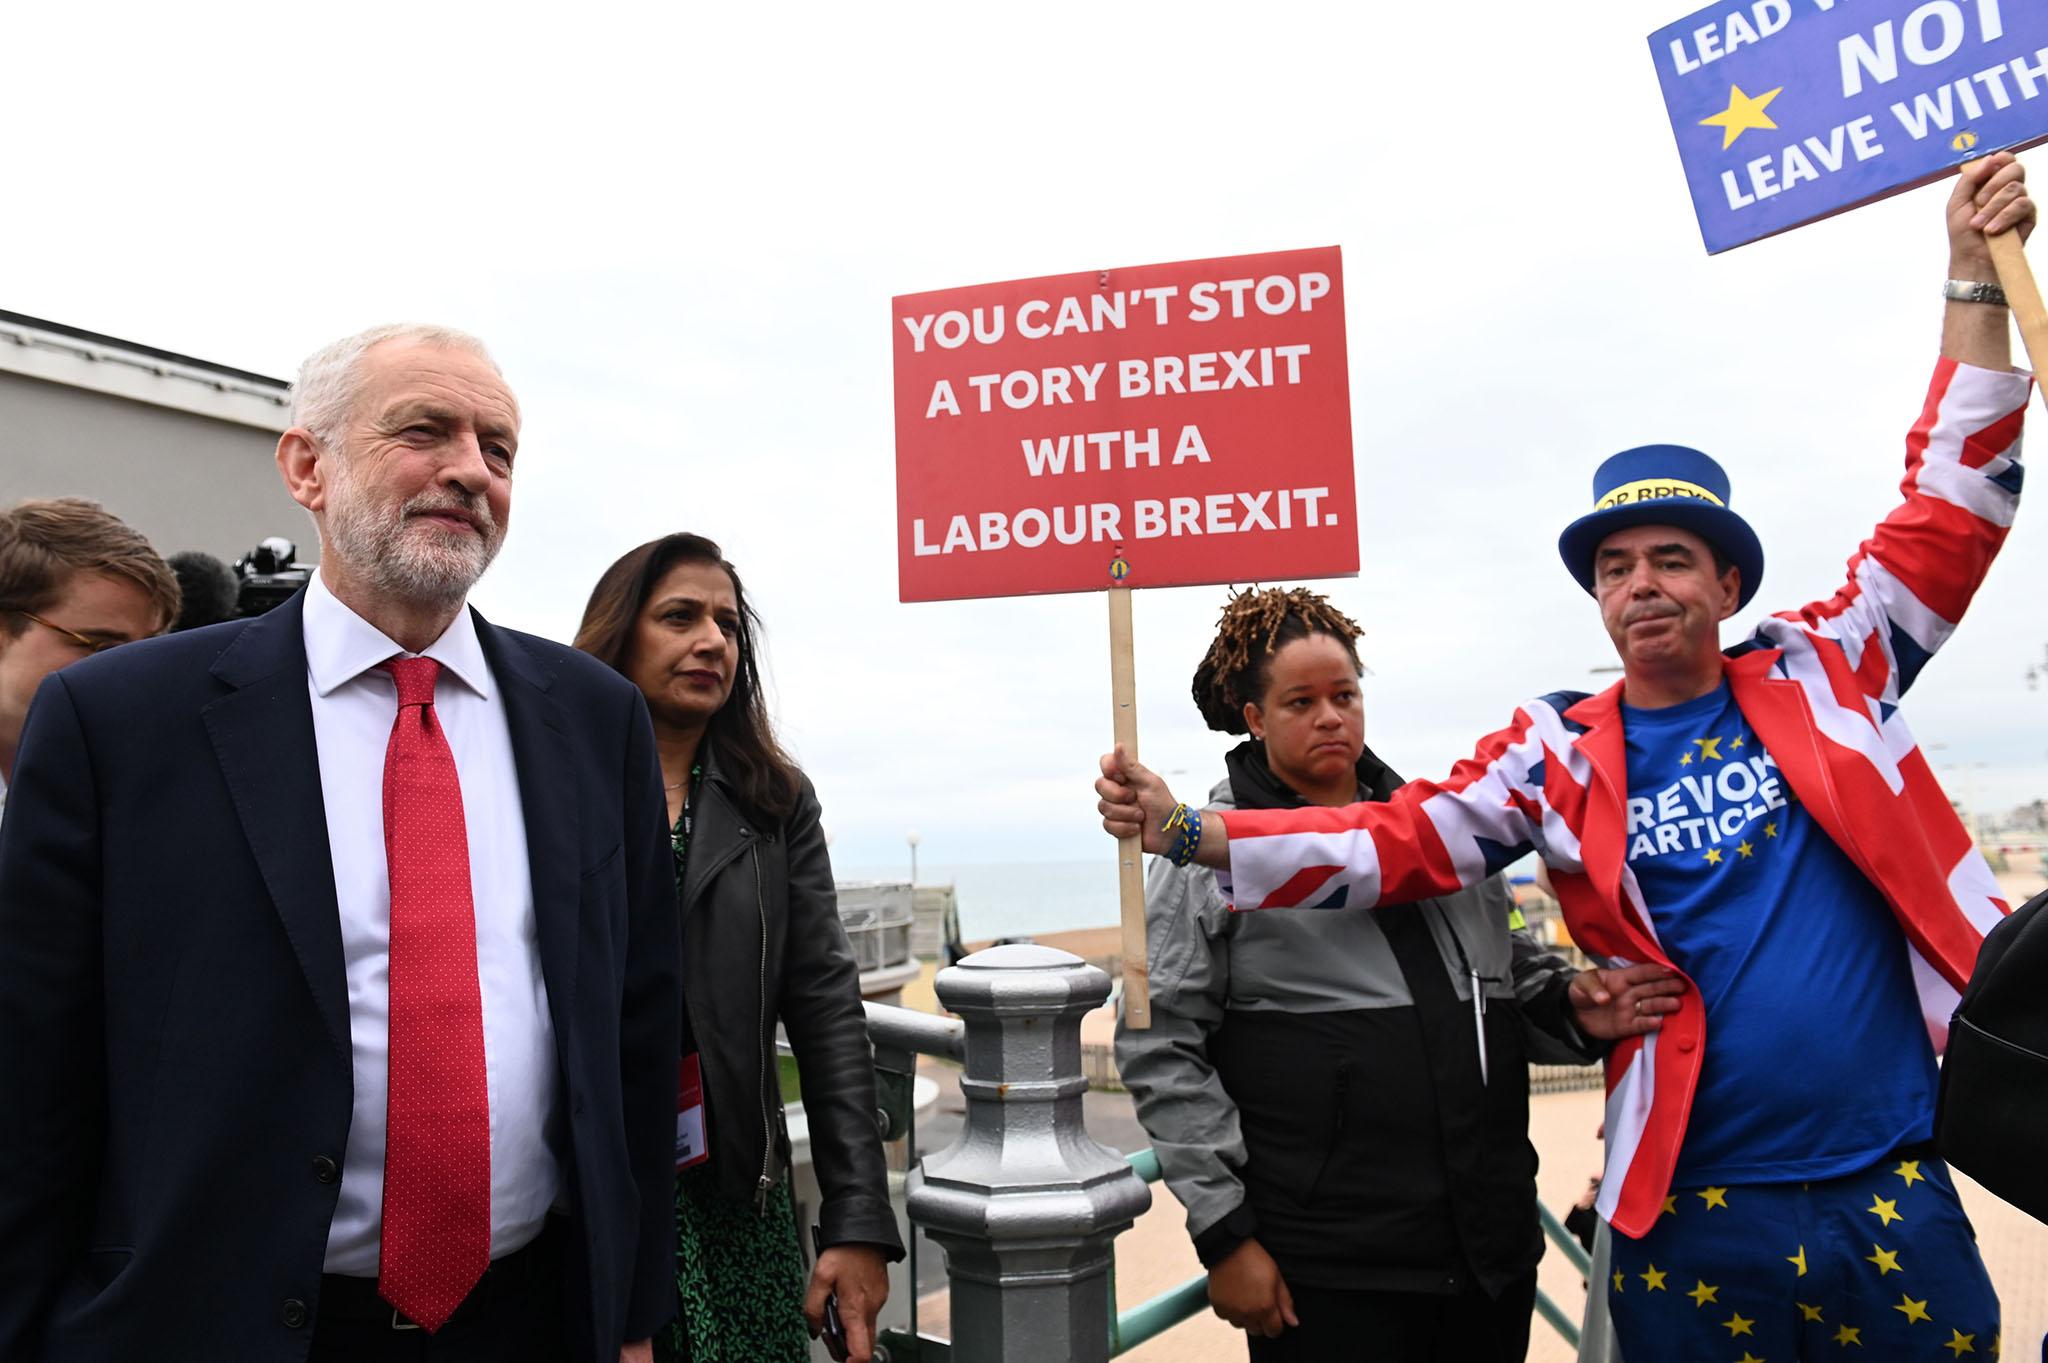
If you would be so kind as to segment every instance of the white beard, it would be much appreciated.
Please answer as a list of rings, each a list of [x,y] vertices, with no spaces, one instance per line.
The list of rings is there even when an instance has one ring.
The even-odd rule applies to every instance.
[[[357,481],[344,458],[332,489],[323,527],[326,547],[347,565],[350,572],[381,593],[427,605],[458,606],[501,549],[504,537],[484,497],[448,492],[415,496],[391,513],[373,503],[372,492]],[[411,518],[427,511],[461,509],[478,524],[480,535],[454,535],[431,526],[409,524]]]

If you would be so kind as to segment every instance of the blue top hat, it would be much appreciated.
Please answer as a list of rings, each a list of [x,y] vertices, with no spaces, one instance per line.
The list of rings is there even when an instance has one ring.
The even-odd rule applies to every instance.
[[[1694,533],[1717,549],[1740,570],[1740,606],[1746,606],[1762,583],[1763,561],[1762,546],[1748,523],[1729,508],[1729,480],[1716,461],[1698,450],[1674,445],[1647,445],[1617,453],[1598,466],[1593,479],[1595,509],[1571,523],[1559,537],[1559,550],[1569,571],[1589,594],[1595,592],[1594,557],[1603,539],[1620,530],[1643,524],[1669,524]]]

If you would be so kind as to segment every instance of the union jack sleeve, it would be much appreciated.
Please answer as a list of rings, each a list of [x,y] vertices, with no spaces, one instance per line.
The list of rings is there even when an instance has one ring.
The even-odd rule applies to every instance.
[[[1772,618],[1758,631],[1768,642],[1783,643],[1782,632],[1801,629],[1839,644],[1851,676],[1832,679],[1839,698],[1882,724],[1935,652],[1947,642],[2003,543],[2016,513],[2024,475],[2019,459],[2021,427],[2033,379],[2023,372],[1994,372],[1944,358],[1937,364],[1921,413],[1908,434],[1901,502],[1858,547],[1849,561],[1846,583],[1833,596]]]
[[[1449,893],[1480,882],[1535,848],[1567,865],[1575,863],[1579,842],[1545,794],[1550,782],[1581,793],[1588,777],[1586,759],[1570,748],[1571,727],[1561,714],[1570,699],[1561,695],[1526,703],[1509,726],[1489,736],[1441,782],[1411,781],[1384,802],[1281,810],[1233,810],[1222,815],[1229,837],[1229,882],[1235,910],[1359,907],[1401,903]]]

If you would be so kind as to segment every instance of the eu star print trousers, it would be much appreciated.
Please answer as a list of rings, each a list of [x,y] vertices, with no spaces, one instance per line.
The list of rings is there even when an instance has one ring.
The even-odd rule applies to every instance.
[[[1638,1241],[1615,1233],[1607,1291],[1623,1358],[1678,1363],[1767,1363],[1859,1357],[1898,1363],[1995,1356],[2000,1325],[1998,1304],[1946,1165],[1932,1156],[1903,1150],[1855,1174],[1827,1181],[1675,1189],[1651,1232]]]

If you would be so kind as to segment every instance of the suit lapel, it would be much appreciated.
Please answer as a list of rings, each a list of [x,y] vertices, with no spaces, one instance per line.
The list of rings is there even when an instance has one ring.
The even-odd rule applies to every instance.
[[[681,903],[682,918],[686,924],[712,878],[748,850],[756,835],[731,798],[717,772],[715,754],[707,757],[699,791],[694,793],[693,825]]]
[[[558,1047],[567,1048],[576,993],[581,860],[577,768],[557,699],[550,693],[555,676],[513,635],[474,615],[477,634],[505,703],[519,786],[542,965]]]
[[[303,593],[248,624],[212,667],[212,673],[235,690],[208,705],[201,715],[248,843],[337,1054],[345,1066],[352,1063],[345,969],[303,644]]]
[[[1759,647],[1730,660],[1727,669],[1730,687],[1738,707],[1779,772],[1788,794],[1801,801],[1839,847],[1869,874],[1868,864],[1840,809],[1832,777],[1822,756],[1806,693],[1800,684],[1775,671],[1784,650]]]
[[[1601,900],[1615,907],[1618,918],[1638,941],[1639,960],[1658,959],[1662,954],[1654,951],[1654,937],[1623,895],[1620,880],[1626,857],[1627,760],[1621,706],[1622,683],[1571,707],[1566,717],[1589,727],[1574,742],[1575,749],[1587,758],[1593,774],[1582,838],[1582,862],[1589,880]]]
[[[1588,727],[1575,741],[1574,748],[1587,758],[1593,774],[1582,841],[1583,861],[1588,875],[1604,898],[1618,899],[1618,869],[1624,849],[1622,814],[1626,796],[1626,758],[1619,704],[1618,686],[1570,707],[1566,717]]]

